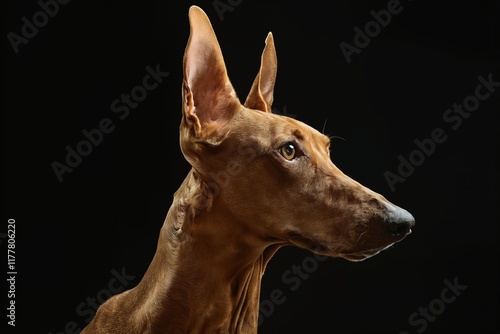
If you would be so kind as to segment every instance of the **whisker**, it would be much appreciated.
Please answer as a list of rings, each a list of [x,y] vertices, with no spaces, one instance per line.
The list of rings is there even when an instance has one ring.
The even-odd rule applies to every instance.
[[[348,141],[344,138],[339,136],[329,135],[328,137],[331,139],[329,140],[334,139],[340,139],[344,141]]]
[[[341,140],[346,141],[346,139],[342,137],[333,135],[327,135],[327,136],[330,140],[335,139],[343,139]],[[325,132],[328,119],[326,118],[323,125],[322,132],[325,136],[326,135]]]

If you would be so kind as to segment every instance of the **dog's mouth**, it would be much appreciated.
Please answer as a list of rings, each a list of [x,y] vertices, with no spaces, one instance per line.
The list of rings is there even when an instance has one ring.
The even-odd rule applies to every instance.
[[[345,255],[342,257],[349,261],[354,262],[359,262],[365,260],[374,255],[376,255],[377,254],[374,254],[370,255]]]
[[[374,256],[387,249],[393,247],[394,243],[393,243],[384,247],[356,253],[348,254],[342,254],[344,255],[340,256],[349,261],[355,262],[359,262],[367,259]]]
[[[357,251],[351,251],[347,245],[343,245],[337,244],[335,248],[330,247],[328,242],[315,240],[294,232],[290,232],[288,235],[290,243],[298,247],[310,250],[312,252],[317,254],[324,255],[334,258],[343,258],[349,261],[356,262],[363,261],[393,246],[398,240],[390,244]]]

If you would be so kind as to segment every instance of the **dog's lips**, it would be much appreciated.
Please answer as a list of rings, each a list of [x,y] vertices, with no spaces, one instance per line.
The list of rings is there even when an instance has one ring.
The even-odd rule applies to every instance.
[[[369,258],[388,248],[392,247],[399,240],[392,242],[387,245],[356,251],[351,252],[347,250],[332,248],[329,243],[322,240],[315,240],[306,237],[297,233],[289,233],[290,241],[293,244],[299,247],[307,249],[314,253],[328,256],[333,258],[337,258],[339,257],[355,262],[361,261]]]
[[[345,258],[347,260],[354,262],[359,262],[367,259],[372,256],[370,255],[365,256],[363,255],[345,255],[341,257]]]
[[[374,256],[387,249],[393,247],[396,242],[393,243],[391,243],[384,247],[366,250],[354,253],[346,254],[342,254],[341,258],[342,257],[350,261],[357,262],[362,261]]]
[[[384,249],[381,249],[374,252],[367,252],[353,254],[343,255],[342,254],[342,258],[354,262],[359,262],[367,259],[376,255]]]
[[[412,233],[412,229],[409,229],[406,233],[401,235],[397,237],[397,240],[385,246],[378,248],[371,249],[365,250],[359,252],[348,254],[343,254],[342,257],[350,261],[357,262],[362,261],[376,255],[385,250],[389,248],[391,248],[397,243],[404,239],[404,238]]]

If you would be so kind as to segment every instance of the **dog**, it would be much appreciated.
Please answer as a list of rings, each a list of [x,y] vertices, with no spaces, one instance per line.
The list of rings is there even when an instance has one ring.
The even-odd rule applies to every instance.
[[[83,330],[82,334],[146,333],[256,333],[258,325],[260,285],[266,265],[278,249],[287,245],[294,245],[318,254],[358,261],[371,257],[407,236],[415,222],[411,214],[345,175],[332,162],[329,155],[330,138],[298,120],[271,113],[277,68],[277,59],[272,33],[268,34],[259,70],[244,104],[240,102],[228,77],[220,47],[208,17],[199,7],[194,6],[189,9],[190,34],[183,61],[184,77],[182,85],[182,116],[180,128],[180,148],[192,168],[176,193],[160,233],[156,253],[141,282],[134,288],[113,297],[101,305],[91,323]]]

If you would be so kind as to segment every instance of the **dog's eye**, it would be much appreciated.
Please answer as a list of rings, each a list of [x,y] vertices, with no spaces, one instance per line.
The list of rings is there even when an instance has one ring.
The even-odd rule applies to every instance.
[[[293,160],[296,156],[296,149],[293,143],[286,143],[286,144],[280,147],[279,151],[282,156],[287,160]]]

